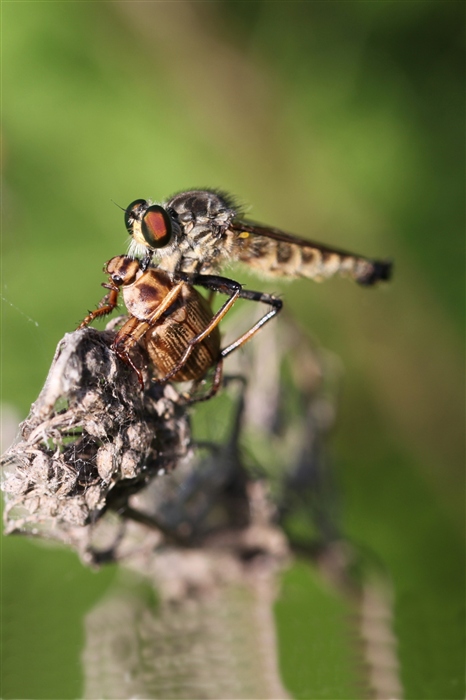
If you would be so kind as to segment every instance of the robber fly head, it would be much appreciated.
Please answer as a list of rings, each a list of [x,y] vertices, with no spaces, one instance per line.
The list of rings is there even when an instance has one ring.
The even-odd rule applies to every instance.
[[[199,272],[205,268],[218,269],[219,265],[211,265],[211,261],[228,257],[229,247],[224,239],[224,235],[236,212],[228,195],[212,190],[194,190],[175,195],[162,205],[141,199],[136,200],[129,205],[125,211],[125,225],[132,238],[129,250],[130,256],[146,258],[155,253],[163,269],[171,273],[181,270],[188,272]]]
[[[136,257],[146,254],[148,249],[155,251],[168,246],[173,243],[174,238],[179,229],[176,219],[176,215],[173,210],[167,209],[158,204],[154,204],[144,199],[137,199],[130,204],[125,211],[125,222],[128,233],[131,235],[130,254]]]

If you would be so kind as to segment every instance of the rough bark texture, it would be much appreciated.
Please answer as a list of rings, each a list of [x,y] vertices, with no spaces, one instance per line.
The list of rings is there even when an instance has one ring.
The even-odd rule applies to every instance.
[[[146,389],[142,391],[133,372],[108,349],[114,333],[90,328],[66,335],[59,343],[44,387],[26,419],[20,426],[20,438],[2,458],[3,481],[6,503],[4,518],[6,533],[21,532],[58,539],[76,548],[85,560],[92,558],[92,537],[95,525],[107,509],[124,507],[130,494],[136,492],[159,474],[170,471],[189,450],[190,438],[189,424],[183,401],[170,384],[164,387],[146,381]],[[144,356],[138,356],[139,365],[144,365]]]

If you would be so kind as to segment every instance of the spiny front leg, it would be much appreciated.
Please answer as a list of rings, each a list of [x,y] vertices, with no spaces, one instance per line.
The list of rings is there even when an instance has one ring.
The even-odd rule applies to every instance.
[[[118,287],[112,284],[106,284],[104,283],[101,285],[111,291],[100,301],[97,309],[89,313],[80,324],[77,329],[78,330],[82,329],[88,325],[97,318],[111,313],[116,308],[118,299],[119,289]]]

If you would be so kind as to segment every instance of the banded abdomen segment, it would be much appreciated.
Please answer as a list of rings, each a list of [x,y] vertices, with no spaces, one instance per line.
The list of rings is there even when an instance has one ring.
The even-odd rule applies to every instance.
[[[375,260],[294,237],[277,230],[236,221],[232,227],[234,234],[234,258],[265,274],[286,277],[304,277],[320,281],[338,274],[350,277],[362,285],[372,285],[382,280],[389,280],[391,271],[391,262]]]

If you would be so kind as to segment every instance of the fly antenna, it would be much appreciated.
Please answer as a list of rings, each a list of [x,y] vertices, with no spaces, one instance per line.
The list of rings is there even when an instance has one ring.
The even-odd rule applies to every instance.
[[[124,208],[122,207],[111,199],[111,202],[116,205],[120,210],[121,208],[121,210],[126,212],[127,211],[126,208]]]

